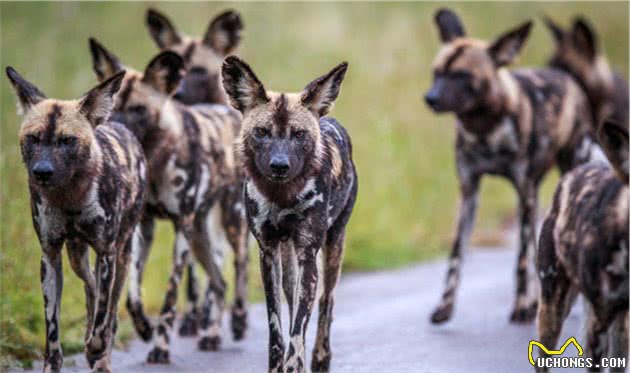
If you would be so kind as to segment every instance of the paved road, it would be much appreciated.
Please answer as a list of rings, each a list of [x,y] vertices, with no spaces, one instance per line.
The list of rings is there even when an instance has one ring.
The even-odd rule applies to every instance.
[[[453,321],[443,326],[433,326],[428,321],[431,310],[440,295],[446,263],[442,261],[431,262],[392,272],[353,274],[343,277],[337,291],[335,317],[332,330],[333,372],[479,372],[490,373],[533,372],[527,360],[528,341],[535,336],[535,325],[519,326],[507,323],[513,293],[515,252],[505,250],[471,250],[465,262],[462,285],[458,307]],[[193,339],[175,339],[171,356],[172,364],[167,366],[147,365],[144,361],[150,346],[138,341],[132,342],[128,351],[116,351],[112,360],[116,372],[264,372],[266,365],[267,329],[264,305],[257,304],[251,307],[251,327],[245,341],[236,343],[226,337],[221,352],[202,353],[197,350]],[[576,337],[581,340],[581,306],[574,310],[565,324],[564,330],[577,333]],[[67,361],[74,360],[74,367],[68,367],[65,372],[85,371],[86,364],[83,356],[66,357]],[[311,351],[316,325],[315,316],[308,329],[307,351]],[[562,341],[570,336],[565,332]],[[567,368],[555,371],[568,372]],[[228,332],[227,323],[223,329]]]

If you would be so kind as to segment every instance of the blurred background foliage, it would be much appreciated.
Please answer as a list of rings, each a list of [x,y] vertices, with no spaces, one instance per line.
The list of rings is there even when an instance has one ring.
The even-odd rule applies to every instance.
[[[120,3],[5,3],[0,4],[0,59],[2,68],[10,64],[51,97],[76,98],[96,83],[86,42],[93,35],[127,64],[141,70],[157,51],[144,26],[144,11],[151,5],[167,14],[181,31],[200,36],[213,16],[229,7],[241,12],[246,28],[238,54],[248,61],[269,90],[296,91],[344,59],[351,65],[333,113],[348,129],[354,142],[354,156],[360,177],[359,198],[350,224],[344,270],[371,270],[396,267],[448,253],[458,198],[454,166],[454,121],[451,115],[436,116],[426,108],[421,98],[432,80],[431,62],[440,45],[433,22],[438,3]],[[21,119],[15,114],[15,98],[5,77],[0,82],[0,266],[1,286],[0,309],[0,366],[15,362],[27,365],[42,354],[45,330],[39,280],[40,250],[31,223],[26,175],[21,163],[17,135]],[[567,27],[573,16],[583,14],[594,23],[612,65],[628,76],[628,3],[512,2],[508,3],[449,3],[460,15],[470,35],[489,40],[528,18],[535,18],[535,26],[518,64],[524,66],[543,66],[554,45],[539,16],[546,13]],[[500,244],[500,233],[513,215],[516,199],[511,187],[502,180],[488,178],[484,180],[474,241],[478,244]],[[81,351],[85,316],[83,288],[64,258],[65,284],[62,308],[62,341],[66,354]],[[173,235],[170,225],[161,222],[148,265],[144,289],[149,312],[156,315],[162,300],[170,266]],[[252,302],[262,300],[256,249],[252,247],[250,285]],[[543,187],[541,213],[545,211],[557,177],[554,172]],[[134,335],[123,311],[120,336],[123,340]],[[232,269],[229,261],[225,272],[231,283]]]

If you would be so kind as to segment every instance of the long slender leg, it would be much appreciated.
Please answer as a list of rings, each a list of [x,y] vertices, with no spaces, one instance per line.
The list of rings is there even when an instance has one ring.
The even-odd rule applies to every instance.
[[[97,369],[101,369],[106,371],[111,370],[109,358],[107,354],[112,339],[111,319],[112,303],[113,299],[112,295],[117,271],[117,252],[114,245],[109,245],[109,248],[98,250],[96,261],[96,283],[97,293],[95,305],[95,314],[93,322],[86,345],[86,356],[91,368]]]
[[[294,315],[290,333],[290,342],[287,354],[285,365],[286,372],[305,372],[306,359],[305,358],[305,335],[307,327],[312,311],[316,296],[318,276],[317,261],[316,256],[320,246],[312,246],[305,248],[296,248],[297,260],[296,287],[296,291],[293,298],[293,311]]]
[[[547,349],[556,349],[562,325],[573,304],[578,291],[572,285],[567,273],[558,261],[555,250],[556,250],[553,238],[553,228],[554,222],[552,218],[548,218],[544,224],[541,233],[537,267],[541,283],[541,288],[538,311],[537,325],[539,340]],[[547,370],[537,366],[537,371],[543,372]],[[540,357],[546,357],[542,350]]]
[[[324,276],[323,281],[324,289],[319,302],[319,314],[317,334],[313,354],[311,365],[312,372],[328,372],[330,369],[330,363],[332,355],[330,347],[330,334],[331,324],[333,319],[332,314],[334,302],[334,289],[338,281],[341,272],[345,234],[345,227],[336,237],[331,240],[329,239],[324,250],[323,271]]]
[[[68,257],[72,268],[79,278],[83,279],[86,301],[86,307],[87,311],[86,318],[86,326],[85,341],[88,337],[89,329],[93,322],[94,312],[94,305],[96,294],[96,283],[93,272],[90,267],[89,258],[88,247],[87,243],[77,240],[71,240],[67,242]]]
[[[179,329],[179,335],[184,337],[197,335],[199,312],[198,306],[199,292],[199,287],[198,280],[196,276],[194,268],[195,264],[193,260],[190,260],[187,267],[188,271],[188,275],[186,287],[187,310],[182,319]]]
[[[223,223],[223,227],[227,235],[228,242],[232,248],[234,254],[235,282],[235,297],[231,312],[231,327],[234,339],[238,341],[244,338],[247,327],[247,297],[248,291],[247,287],[248,277],[249,248],[248,241],[249,233],[247,221],[242,202],[242,187],[229,191],[229,196],[222,201]]]
[[[297,285],[296,279],[297,271],[297,258],[294,246],[293,244],[283,243],[280,246],[281,251],[282,283],[283,290],[289,309],[289,330],[293,330],[294,306],[297,303],[294,297],[296,293],[295,289]]]
[[[221,342],[221,323],[225,302],[225,292],[226,286],[221,269],[223,265],[224,252],[227,241],[224,235],[220,234],[220,207],[215,204],[209,211],[198,213],[193,234],[193,252],[207,275],[208,283],[200,316],[200,339],[198,343],[199,350],[210,351],[217,351]],[[209,227],[212,227],[213,237],[209,236]]]
[[[431,319],[431,323],[441,323],[447,321],[451,318],[453,311],[456,292],[459,285],[461,262],[462,253],[467,246],[474,223],[477,205],[479,179],[479,175],[472,175],[460,166],[459,176],[461,196],[459,211],[459,215],[456,236],[452,246],[452,250],[449,259],[445,290],[442,295],[440,303],[432,314]]]
[[[176,223],[176,235],[172,267],[167,291],[161,310],[154,340],[154,347],[149,353],[147,359],[147,363],[169,363],[169,350],[170,336],[176,315],[176,306],[178,289],[185,266],[188,262],[188,258],[190,251],[190,238],[192,233],[193,216],[190,215],[179,219]]]
[[[155,222],[153,217],[145,214],[140,224],[141,236],[134,235],[132,238],[131,264],[129,270],[129,277],[130,277],[126,307],[131,317],[135,329],[138,335],[146,342],[151,340],[153,333],[153,329],[147,316],[144,311],[142,299],[142,282],[146,261],[150,252],[154,231]]]
[[[535,232],[536,228],[537,186],[529,184],[521,189],[517,187],[519,196],[520,234],[520,244],[517,262],[516,279],[516,293],[515,304],[510,317],[511,322],[524,323],[529,322],[533,320],[536,314],[537,302],[536,295],[537,285],[537,278],[533,272],[534,265],[533,265],[536,248]]]
[[[603,357],[607,355],[608,349],[609,337],[607,331],[612,321],[606,317],[601,318],[596,314],[592,306],[587,317],[587,344],[585,348],[585,356],[592,359],[594,365],[587,370],[591,372],[601,372],[601,361]]]
[[[260,261],[262,280],[264,288],[266,301],[269,331],[269,352],[268,371],[271,373],[279,373],[284,372],[284,350],[285,348],[282,333],[280,305],[280,301],[281,271],[280,254],[276,248],[265,248],[259,241],[260,247]]]
[[[616,358],[628,360],[628,324],[629,320],[628,315],[629,315],[627,309],[625,312],[621,312],[616,316],[615,320],[610,328],[611,342],[611,351],[610,356]],[[625,367],[610,368],[610,372],[625,372]]]
[[[60,308],[63,284],[63,279],[61,249],[63,243],[56,245],[49,245],[45,248],[41,258],[41,264],[40,277],[45,309],[46,335],[46,340],[44,372],[59,372],[62,366],[63,360],[63,355],[60,340],[59,320],[60,316]]]

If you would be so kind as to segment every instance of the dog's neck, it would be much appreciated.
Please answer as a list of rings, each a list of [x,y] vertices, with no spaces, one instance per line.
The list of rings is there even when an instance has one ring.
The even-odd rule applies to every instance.
[[[520,100],[521,94],[519,86],[516,80],[507,69],[499,69],[495,80],[491,85],[484,101],[469,111],[457,113],[457,117],[462,126],[469,132],[482,136],[492,132],[496,127],[502,123],[505,117],[513,117],[520,109]]]

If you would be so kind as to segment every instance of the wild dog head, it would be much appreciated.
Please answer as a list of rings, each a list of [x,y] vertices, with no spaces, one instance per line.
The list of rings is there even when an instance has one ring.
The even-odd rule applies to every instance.
[[[630,167],[628,137],[628,123],[623,124],[609,120],[605,120],[600,126],[598,130],[598,135],[600,143],[601,143],[606,154],[617,174],[621,180],[628,184],[629,181]]]
[[[122,122],[143,142],[148,132],[151,128],[159,123],[164,105],[176,89],[184,74],[184,61],[176,53],[168,51],[160,53],[149,62],[143,73],[124,66],[116,56],[107,50],[94,39],[90,39],[90,47],[93,59],[93,68],[99,80],[106,80],[113,74],[125,71],[122,87],[116,97],[112,119]]]
[[[342,63],[334,68],[328,73],[312,81],[300,93],[278,93],[266,90],[249,66],[238,58],[231,56],[225,60],[222,71],[223,83],[232,105],[243,114],[243,119],[239,150],[246,170],[252,178],[258,181],[277,186],[288,183],[296,179],[310,175],[318,169],[323,152],[319,124],[319,119],[330,111],[337,97],[347,69],[347,63]]]
[[[527,38],[531,27],[531,20],[504,34],[491,43],[466,37],[465,29],[456,14],[447,9],[441,9],[436,14],[435,19],[443,45],[439,51],[433,63],[433,70],[434,78],[432,86],[425,96],[426,103],[436,112],[454,112],[459,114],[471,112],[482,107],[492,107],[500,103],[505,94],[501,87],[501,72],[503,67],[513,62],[519,53]]]
[[[240,43],[243,24],[239,13],[229,10],[218,15],[210,22],[203,38],[192,38],[177,31],[169,19],[154,9],[149,9],[146,14],[146,24],[153,39],[159,48],[164,51],[168,50],[177,53],[186,62],[187,73],[175,95],[176,99],[186,104],[207,103],[228,103],[220,82],[220,69],[224,58],[234,52]]]
[[[577,18],[574,22],[571,30],[565,30],[546,16],[544,20],[555,41],[555,50],[548,63],[551,66],[568,72],[583,86],[590,99],[597,101],[592,103],[599,107],[614,94],[613,72],[606,58],[600,53],[598,38],[594,30],[584,18]],[[596,113],[602,118],[606,117],[609,112]],[[611,108],[604,108],[605,111]]]
[[[44,190],[53,190],[74,185],[79,178],[90,175],[97,170],[93,163],[99,156],[94,147],[95,141],[94,128],[107,121],[113,106],[113,96],[119,90],[123,76],[122,72],[112,76],[88,92],[80,99],[68,101],[49,99],[34,85],[23,78],[12,67],[7,67],[6,72],[18,99],[18,108],[23,117],[19,136],[23,161],[27,169],[30,183],[33,187]]]

